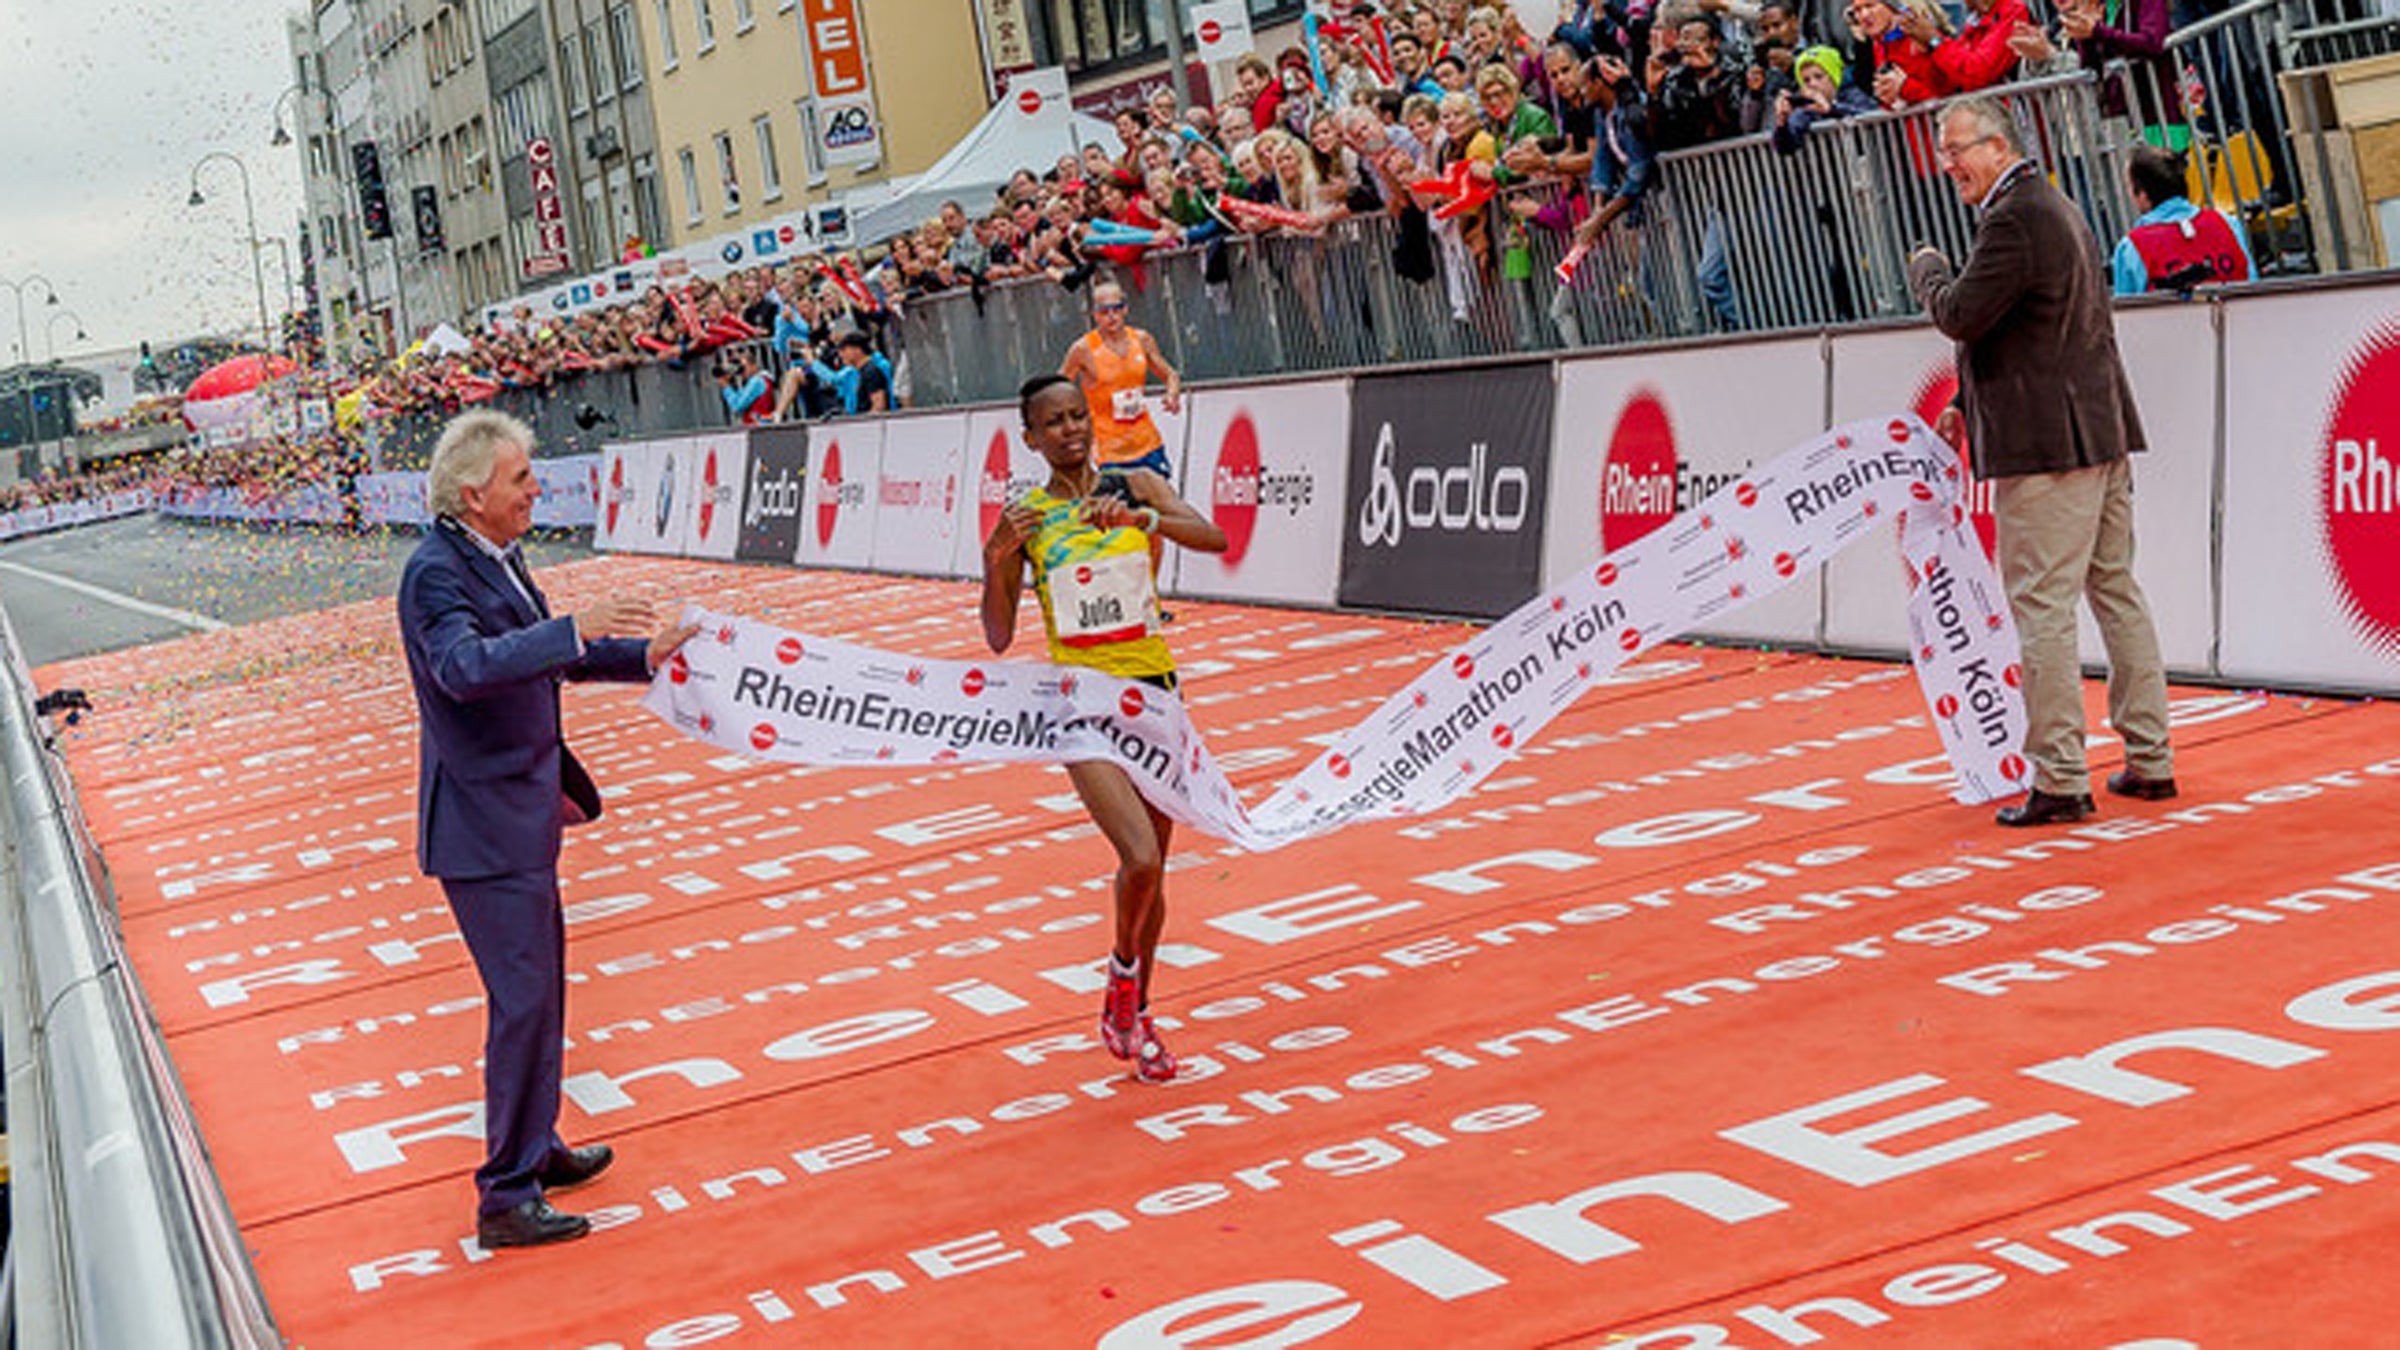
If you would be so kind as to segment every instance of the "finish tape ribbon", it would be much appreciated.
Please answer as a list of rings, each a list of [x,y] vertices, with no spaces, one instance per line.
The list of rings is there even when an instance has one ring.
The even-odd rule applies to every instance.
[[[2028,780],[2016,632],[1995,573],[1964,511],[1959,459],[1915,415],[1852,422],[1787,451],[1666,524],[1567,578],[1435,661],[1299,773],[1256,804],[1245,806],[1176,697],[1137,682],[1050,663],[916,659],[695,609],[704,630],[657,674],[643,704],[698,741],[767,760],[833,766],[1116,760],[1151,802],[1180,822],[1251,850],[1269,850],[1365,820],[1433,814],[1467,795],[1584,693],[1650,648],[1772,594],[1892,519],[1910,584],[1908,615],[1914,669],[1955,777],[1953,798],[1971,804],[2021,792]],[[1362,519],[1380,508],[1372,491],[1360,505]]]

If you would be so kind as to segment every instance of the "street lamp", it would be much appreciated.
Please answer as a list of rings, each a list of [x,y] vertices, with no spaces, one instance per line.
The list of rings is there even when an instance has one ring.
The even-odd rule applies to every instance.
[[[34,415],[30,366],[30,353],[25,310],[25,289],[38,282],[47,294],[47,305],[56,306],[59,302],[54,285],[44,275],[30,274],[21,280],[13,281],[0,277],[0,285],[11,292],[15,306],[18,332],[17,353],[22,368],[18,371],[24,414],[24,444],[34,440]]]
[[[199,188],[199,171],[213,160],[227,160],[236,167],[241,181],[262,343],[268,352],[274,350],[275,344],[268,318],[262,265],[258,252],[261,244],[258,234],[250,177],[246,165],[237,155],[224,151],[212,151],[193,164],[190,171],[190,194],[187,204],[194,209],[204,205],[206,200]]]
[[[311,92],[305,83],[294,83],[283,91],[277,98],[271,109],[273,124],[271,147],[282,148],[291,144],[292,138],[282,122],[282,111],[285,104],[295,94]]]
[[[84,330],[79,316],[69,308],[49,316],[46,334],[50,364],[55,365],[57,361],[56,342],[57,322],[62,319],[72,320],[76,331],[74,339],[79,342],[88,341],[88,335]]]
[[[287,241],[282,236],[275,236],[257,242],[255,247],[262,250],[269,245],[273,246],[278,261],[285,297],[284,322],[288,323],[296,304],[296,296]]]

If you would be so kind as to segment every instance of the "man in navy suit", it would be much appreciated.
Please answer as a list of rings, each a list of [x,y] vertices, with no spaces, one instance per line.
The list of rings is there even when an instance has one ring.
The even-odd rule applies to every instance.
[[[560,680],[644,681],[694,630],[657,628],[649,603],[634,597],[612,597],[570,616],[554,616],[518,551],[540,489],[531,467],[532,432],[506,414],[477,410],[454,419],[436,446],[427,476],[435,521],[403,571],[397,613],[421,720],[418,851],[421,870],[439,880],[487,994],[484,1080],[487,1159],[477,1172],[479,1241],[485,1249],[566,1241],[590,1231],[587,1219],[551,1208],[544,1194],[592,1180],[614,1159],[606,1144],[569,1149],[556,1133],[564,1036],[564,933],[557,870],[563,826],[597,817],[602,807],[594,783],[563,743]]]

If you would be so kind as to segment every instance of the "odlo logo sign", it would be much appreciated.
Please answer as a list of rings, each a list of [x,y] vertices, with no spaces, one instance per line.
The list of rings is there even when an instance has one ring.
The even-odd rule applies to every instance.
[[[799,516],[804,489],[796,476],[785,470],[770,470],[763,463],[754,461],[751,467],[751,486],[745,514],[745,525],[755,529],[768,519],[790,519]]]
[[[2400,655],[2400,409],[2400,325],[2390,325],[2373,334],[2353,358],[2337,391],[2320,451],[2319,498],[2322,546],[2342,607],[2367,640],[2387,654]]]
[[[1392,423],[1382,423],[1372,461],[1369,486],[1360,507],[1358,526],[1362,544],[1398,547],[1407,530],[1431,529],[1451,533],[1517,533],[1523,529],[1529,511],[1531,478],[1522,466],[1509,465],[1488,471],[1488,445],[1480,440],[1468,446],[1464,463],[1412,465],[1403,482],[1393,465],[1395,447]]]

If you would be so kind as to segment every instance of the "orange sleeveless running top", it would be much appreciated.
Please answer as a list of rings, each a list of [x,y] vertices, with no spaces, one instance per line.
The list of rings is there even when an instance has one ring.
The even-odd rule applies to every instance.
[[[1103,465],[1122,463],[1140,458],[1163,446],[1163,438],[1141,398],[1149,376],[1143,332],[1130,326],[1124,329],[1128,350],[1122,357],[1112,351],[1097,329],[1087,334],[1091,374],[1084,391],[1092,420],[1095,461]]]

